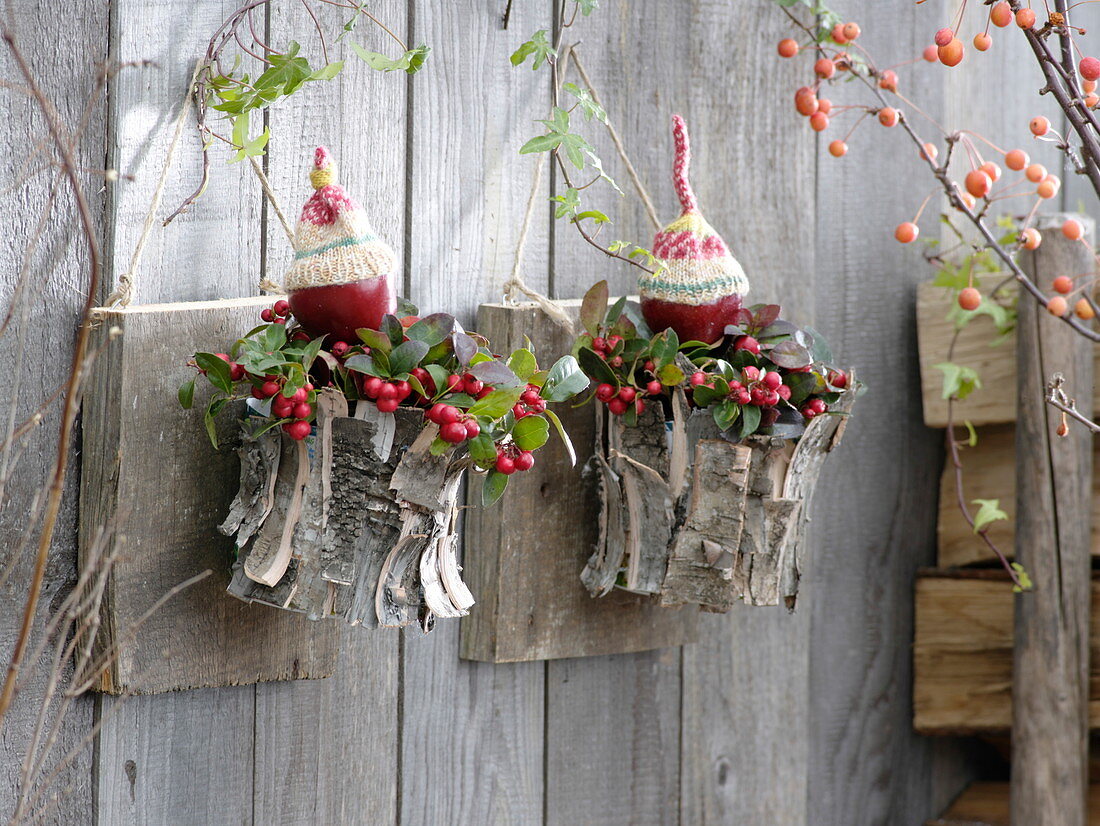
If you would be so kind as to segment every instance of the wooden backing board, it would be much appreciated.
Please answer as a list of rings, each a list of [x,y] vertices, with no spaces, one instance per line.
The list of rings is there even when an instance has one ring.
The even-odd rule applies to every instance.
[[[466,529],[464,577],[479,602],[461,622],[461,657],[492,662],[511,662],[634,652],[695,642],[697,610],[660,608],[651,599],[617,590],[603,598],[593,599],[581,583],[580,574],[597,541],[599,505],[595,478],[582,476],[581,469],[593,452],[595,418],[589,405],[574,409],[558,410],[577,452],[577,466],[572,468],[556,434],[538,454],[534,469],[514,476],[502,500],[491,508],[480,508],[481,478],[475,475],[470,479]],[[530,338],[544,368],[570,349],[572,339],[534,304],[515,306],[488,304],[480,306],[477,328],[501,352],[524,345],[524,336]],[[579,302],[565,302],[565,307],[577,310]]]
[[[1007,731],[1011,726],[1011,694],[1013,659],[1014,596],[1007,575],[997,571],[929,571],[922,571],[916,585],[913,708],[915,730],[922,734],[956,734]],[[1090,728],[1100,728],[1100,581],[1094,578],[1090,636]]]
[[[1005,782],[986,782],[974,782],[954,801],[941,817],[926,821],[925,826],[1009,826],[1009,784]],[[1088,792],[1088,826],[1100,826],[1100,785],[1090,785]]]
[[[1012,554],[1015,534],[1015,429],[1013,424],[998,424],[977,428],[977,445],[963,449],[961,456],[964,469],[964,493],[969,504],[976,499],[998,499],[1009,519],[992,523],[987,534],[1007,554]],[[938,521],[938,565],[945,568],[981,563],[996,563],[996,558],[983,541],[975,535],[958,507],[954,466],[947,459],[941,479]],[[1100,477],[1094,475],[1093,485],[1092,554],[1100,557]],[[1094,461],[1100,462],[1100,440],[1094,443]]]
[[[948,357],[955,326],[946,318],[950,307],[948,290],[925,281],[917,286],[917,314],[919,359],[925,424],[930,427],[945,427],[947,422],[947,402],[942,398],[943,374],[934,365],[949,361],[976,369],[983,386],[966,399],[956,404],[955,420],[960,426],[965,419],[976,425],[1015,421],[1016,415],[1016,349],[1014,332],[994,347],[990,344],[998,337],[993,322],[986,316],[975,317],[960,333],[952,358]],[[975,278],[975,284],[985,295],[1005,277],[1001,274],[985,274]],[[1100,411],[1100,385],[1095,390],[1093,408]],[[1016,287],[1011,284],[1004,289],[1009,296]],[[1095,358],[1100,361],[1100,348]]]
[[[193,352],[226,346],[253,326],[260,309],[274,301],[270,296],[250,299],[136,306],[106,310],[97,331],[101,344],[115,327],[120,333],[107,342],[94,367],[84,398],[80,517],[80,548],[86,548],[102,525],[114,523],[124,540],[123,556],[112,576],[102,613],[102,643],[119,643],[121,652],[98,686],[103,692],[148,694],[183,689],[326,677],[334,671],[338,640],[331,623],[313,623],[296,614],[242,603],[226,594],[233,543],[217,531],[238,485],[238,460],[232,449],[213,450],[201,420],[208,391],[200,385],[193,410],[183,410],[176,400],[177,387],[194,372],[185,364]],[[213,574],[173,597],[132,634],[133,622],[170,588],[208,568]],[[237,423],[227,410],[218,429],[229,437]]]

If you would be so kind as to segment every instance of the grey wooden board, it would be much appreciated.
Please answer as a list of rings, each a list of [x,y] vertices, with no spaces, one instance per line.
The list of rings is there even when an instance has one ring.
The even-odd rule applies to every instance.
[[[808,799],[813,823],[915,823],[949,801],[965,784],[973,769],[958,771],[954,792],[942,782],[941,762],[954,766],[956,747],[911,733],[911,654],[914,573],[917,567],[934,561],[937,494],[933,488],[942,463],[942,433],[923,427],[918,383],[914,304],[914,287],[929,271],[915,244],[903,247],[893,239],[892,226],[910,219],[933,184],[906,137],[868,123],[851,138],[847,157],[836,159],[827,154],[828,134],[819,141],[817,179],[815,325],[870,387],[843,442],[819,480],[812,527],[817,537],[803,592],[812,599],[809,684],[810,770]],[[844,19],[859,19],[864,31],[860,42],[874,55],[918,56],[939,21],[926,5],[871,4],[848,0],[833,5]],[[941,119],[949,69],[920,63],[898,69],[901,82],[933,118]],[[1003,101],[1005,108],[1020,107],[1006,121],[1026,122],[1035,100],[1030,96]],[[919,185],[885,185],[898,179],[919,181]],[[835,100],[849,99],[843,84]],[[947,128],[972,125],[968,118]]]
[[[502,3],[486,0],[441,4],[418,0],[413,6],[412,41],[432,44],[430,63],[413,79],[409,129],[407,259],[408,294],[423,311],[447,310],[456,313],[463,324],[472,328],[478,303],[499,297],[531,180],[532,159],[514,154],[546,107],[546,76],[510,67],[507,57],[531,32],[550,25],[548,3],[514,3],[509,30],[501,29]],[[458,661],[458,623],[445,619],[426,637],[413,627],[403,631],[400,821],[407,824],[474,823],[538,823],[543,809],[544,670],[538,663],[496,666]],[[545,245],[533,240],[526,275],[536,289],[545,289]],[[536,229],[533,239],[544,237],[545,231]]]
[[[193,410],[184,410],[173,400],[174,389],[195,374],[185,361],[196,350],[228,345],[251,326],[268,299],[241,299],[229,301],[133,306],[103,311],[98,332],[104,347],[91,376],[85,401],[81,502],[81,544],[89,545],[99,525],[112,524],[123,538],[124,558],[115,566],[104,603],[102,645],[117,645],[120,652],[99,687],[110,693],[148,694],[183,689],[329,676],[335,664],[335,630],[330,623],[309,621],[300,615],[248,605],[225,594],[234,544],[216,530],[236,492],[239,475],[236,452],[224,446],[217,452],[205,437],[201,411],[210,391],[200,385]],[[132,633],[136,623],[166,591],[206,569],[213,575],[177,594]],[[235,429],[234,415],[228,409],[217,427],[223,440]]]
[[[85,245],[77,233],[72,199],[64,185],[26,275],[26,291],[17,303],[14,295],[23,276],[24,248],[35,225],[46,215],[49,189],[61,178],[57,168],[46,165],[56,157],[56,152],[38,153],[39,142],[48,144],[46,124],[36,104],[19,89],[0,89],[0,101],[8,126],[0,146],[0,173],[6,192],[0,218],[6,253],[0,260],[0,317],[20,307],[6,333],[0,336],[0,360],[5,366],[5,385],[0,395],[0,443],[8,438],[10,416],[17,424],[30,416],[67,377],[72,344],[87,275]],[[74,123],[84,110],[105,53],[106,5],[92,0],[78,0],[65,8],[65,19],[82,21],[80,25],[59,25],[56,11],[41,4],[21,3],[9,8],[20,45],[40,84],[66,122]],[[0,568],[14,562],[13,574],[0,590],[0,601],[6,607],[0,622],[0,648],[4,663],[16,640],[35,550],[34,542],[17,562],[14,558],[16,541],[37,533],[41,513],[33,510],[34,495],[45,486],[57,455],[60,402],[46,406],[42,424],[21,440],[23,451],[16,464],[0,469],[0,476],[10,474],[0,494],[0,536],[6,537],[0,555]],[[44,762],[48,772],[66,752],[77,749],[76,759],[60,771],[54,789],[64,789],[47,808],[42,821],[49,824],[88,823],[93,817],[92,744],[78,749],[94,722],[94,699],[81,697],[59,724],[56,743]],[[6,821],[13,811],[20,770],[40,706],[50,665],[46,660],[23,663],[24,686],[6,717],[0,739],[0,815]],[[76,579],[77,474],[71,463],[36,622],[36,640],[46,619]],[[94,108],[82,139],[73,148],[79,166],[90,169],[101,167],[107,124],[102,108]],[[102,229],[101,180],[90,174],[82,178],[98,227]],[[16,83],[19,73],[6,45],[0,49],[0,66],[6,79]],[[44,719],[52,726],[56,715],[51,711]],[[58,54],[80,56],[58,61]]]
[[[560,411],[577,453],[577,467],[571,467],[565,450],[556,436],[538,453],[534,469],[513,479],[499,508],[479,509],[481,476],[473,478],[468,502],[475,508],[466,515],[466,578],[474,592],[485,591],[483,606],[462,621],[462,657],[499,663],[631,652],[679,645],[696,640],[696,608],[672,609],[659,607],[653,599],[616,590],[599,599],[592,599],[579,577],[598,540],[599,506],[595,475],[583,476],[581,470],[593,453],[596,420],[590,406]],[[570,348],[569,336],[535,305],[506,306],[485,304],[480,308],[477,328],[504,352],[523,345],[525,335],[538,344],[545,368]]]

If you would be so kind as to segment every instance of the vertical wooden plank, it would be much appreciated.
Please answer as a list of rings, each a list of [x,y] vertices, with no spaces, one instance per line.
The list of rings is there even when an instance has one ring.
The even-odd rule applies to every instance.
[[[933,793],[952,797],[938,769],[957,755],[956,745],[917,737],[911,731],[911,642],[913,629],[913,582],[917,565],[933,563],[935,546],[935,483],[942,458],[942,433],[926,429],[921,422],[913,301],[916,283],[929,276],[918,249],[898,245],[891,235],[894,224],[910,219],[933,182],[906,137],[868,122],[850,139],[848,156],[837,160],[826,153],[829,132],[818,142],[816,324],[845,362],[854,365],[869,387],[842,445],[821,476],[815,506],[817,539],[804,592],[814,595],[810,645],[810,821],[828,823],[909,823],[939,813]],[[846,1],[833,4],[843,18],[858,20],[864,32],[859,42],[881,61],[918,57],[942,19],[928,5],[900,7]],[[943,88],[946,67],[921,62],[898,68],[902,91],[938,120],[944,117]],[[842,84],[832,96],[838,105],[865,99]],[[958,790],[970,776],[964,771],[954,775]],[[921,134],[935,133],[918,117]],[[998,38],[996,49],[1010,38],[1008,33]],[[879,181],[912,182],[881,186]]]
[[[1093,376],[1093,345],[1024,296],[1018,304],[1017,345],[1018,373],[1018,408],[1016,434],[1016,558],[1034,580],[1035,592],[1017,594],[1015,612],[1011,801],[1013,823],[1042,822],[1051,826],[1085,826],[1088,776],[1088,745],[1090,553],[1093,433],[1070,422],[1068,433],[1060,438],[1055,432],[1064,418],[1045,402],[1046,387],[1055,371],[1065,376],[1068,393],[1091,399]],[[1046,243],[1026,257],[1027,273],[1045,293],[1058,275],[1094,272],[1092,220],[1077,214],[1086,227],[1085,244],[1067,240],[1058,231],[1067,215],[1048,215],[1038,223]]]
[[[254,691],[253,687],[206,690],[124,700],[100,698],[99,714],[107,720],[99,740],[97,774],[100,823],[133,822],[241,823],[252,818]],[[126,269],[162,166],[183,94],[203,45],[237,3],[227,0],[211,3],[179,4],[164,0],[149,3],[122,0],[112,4],[111,38],[113,55],[122,61],[151,59],[160,68],[120,75],[110,93],[111,140],[107,156],[122,174],[137,176],[121,187],[110,205],[108,258],[115,274]],[[210,187],[197,204],[163,231],[155,225],[135,279],[135,303],[253,295],[259,272],[261,197],[246,166],[226,167],[225,154],[215,148]],[[163,197],[161,215],[171,211],[192,191],[199,178],[199,141],[190,125],[181,139]],[[218,788],[219,794],[195,794],[194,789]],[[149,783],[129,782],[134,772]],[[164,721],[170,721],[169,738],[163,738]]]
[[[387,630],[345,627],[340,629],[341,657],[332,679],[306,685],[270,684],[256,687],[254,824],[353,823],[395,823],[398,802],[399,634]],[[330,60],[345,60],[343,73],[331,82],[315,83],[269,113],[274,139],[267,158],[268,174],[284,212],[292,224],[312,190],[308,180],[315,145],[325,144],[334,153],[340,182],[364,206],[376,230],[401,254],[404,222],[406,101],[407,83],[402,73],[379,74],[357,58],[346,42],[336,45],[329,36]],[[307,13],[299,4],[276,3],[271,6],[270,43],[278,49],[294,38],[315,65],[321,63],[320,46]],[[293,255],[283,229],[268,210],[264,271],[274,282],[281,282]],[[371,12],[404,39],[408,30],[405,0],[387,0],[370,5]],[[351,37],[366,48],[392,54],[399,48],[370,21],[360,20]],[[326,33],[337,32],[349,15],[344,10],[314,5]]]
[[[443,4],[415,2],[411,40],[432,46],[432,57],[411,84],[408,272],[411,297],[425,311],[450,311],[470,325],[479,302],[499,297],[531,183],[533,163],[515,153],[546,108],[546,74],[511,68],[507,56],[536,29],[549,28],[549,3],[514,3],[507,31],[500,27],[505,2],[477,0]],[[458,622],[442,620],[428,637],[413,628],[404,632],[400,819],[403,824],[472,823],[532,823],[540,821],[543,804],[543,664],[493,665],[458,661]],[[545,236],[536,223],[528,243],[526,278],[537,289],[545,289]]]
[[[0,360],[5,366],[5,389],[0,394],[0,443],[9,437],[9,422],[25,422],[67,378],[76,326],[83,301],[88,261],[68,185],[62,181],[44,119],[35,101],[13,87],[0,92],[6,126],[0,146],[0,174],[8,187],[0,214],[5,253],[0,262],[0,318],[13,310],[11,325],[0,336]],[[5,12],[5,24],[14,26],[23,55],[67,128],[75,128],[87,106],[108,48],[107,7],[94,0],[80,0],[66,7],[64,16],[42,4],[15,4]],[[45,406],[41,425],[22,438],[0,463],[0,534],[6,538],[0,566],[15,565],[0,594],[6,609],[0,619],[0,657],[6,665],[20,626],[35,548],[33,540],[18,562],[14,558],[17,541],[38,537],[40,511],[34,511],[35,497],[45,488],[57,454],[60,401]],[[48,659],[24,662],[20,692],[5,718],[0,743],[0,784],[5,789],[0,814],[6,819],[13,813],[20,772],[51,667]],[[70,467],[35,625],[36,639],[48,617],[76,580],[77,471]],[[57,796],[41,818],[45,823],[87,823],[93,819],[92,748],[87,743],[58,775],[42,800]],[[93,724],[94,699],[76,699],[60,726],[44,771],[49,772],[63,755],[80,745]],[[99,92],[94,99],[83,138],[73,147],[77,165],[86,170],[102,169],[107,126]],[[93,173],[80,176],[98,224],[103,211],[102,177]],[[6,45],[0,51],[0,68],[7,79],[18,83],[19,72]],[[26,248],[40,220],[45,221],[40,246],[27,262]],[[45,716],[47,728],[55,723],[56,709]],[[51,208],[48,196],[55,186],[58,196]]]

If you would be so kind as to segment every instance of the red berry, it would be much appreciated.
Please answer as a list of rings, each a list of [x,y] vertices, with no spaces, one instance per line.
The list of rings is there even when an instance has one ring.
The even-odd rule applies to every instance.
[[[831,370],[828,375],[828,383],[834,387],[840,388],[844,388],[847,386],[848,380],[847,374],[841,370]]]
[[[447,392],[457,393],[462,391],[463,383],[462,377],[451,373],[447,378],[446,388]]]
[[[399,380],[393,384],[396,394],[396,398],[403,400],[409,396],[411,392],[411,387],[407,381],[403,380]]]
[[[898,110],[892,107],[884,107],[878,111],[878,119],[881,125],[888,128],[896,125],[899,120],[899,114]]]
[[[239,364],[231,361],[230,366],[230,376],[232,381],[237,382],[243,380],[246,375],[244,368]]]
[[[746,350],[754,354],[760,354],[760,347],[755,338],[747,335],[743,335],[736,338],[734,342],[734,351]]]
[[[291,336],[291,341],[303,341],[307,342],[310,341],[310,336],[302,330],[298,329]]]
[[[753,387],[750,392],[750,403],[757,406],[763,406],[767,400],[767,391],[760,387]]]
[[[908,244],[915,240],[919,235],[919,228],[914,222],[903,222],[896,227],[895,234],[895,238],[899,243]]]
[[[285,418],[289,417],[293,410],[294,404],[289,400],[282,396],[278,396],[273,400],[271,411],[273,416],[277,418]]]
[[[518,403],[512,407],[512,413],[517,420],[531,414],[524,405]]]
[[[816,414],[822,414],[827,411],[827,407],[823,400],[819,398],[814,398],[807,401],[807,406],[811,408]]]
[[[453,444],[457,444],[466,440],[467,436],[466,426],[462,423],[456,421],[443,424],[440,429],[440,437],[445,441]]]
[[[796,109],[800,114],[808,117],[814,114],[818,109],[818,102],[816,94],[810,87],[802,87],[796,91],[795,101]]]
[[[520,398],[521,402],[528,405],[537,403],[540,399],[539,392],[532,390],[525,390]]]
[[[373,399],[378,398],[384,383],[380,378],[374,376],[370,376],[363,381],[363,392],[368,398]]]
[[[279,393],[280,387],[275,381],[265,381],[261,387],[261,391],[265,398],[269,398]]]
[[[828,150],[833,157],[841,157],[845,155],[848,149],[847,144],[843,141],[838,139],[833,141],[829,145]]]
[[[655,363],[651,360],[647,360],[644,364],[644,369],[647,371],[651,372],[651,373],[655,371],[656,367]]]
[[[398,397],[398,390],[394,384],[387,382],[383,382],[379,388],[377,394],[378,400],[397,399]]]
[[[659,380],[651,380],[646,387],[647,393],[654,396],[659,395],[663,392],[663,386]]]
[[[959,306],[963,309],[969,311],[975,310],[981,303],[982,298],[980,293],[975,287],[967,287],[960,291],[958,298]]]
[[[284,429],[292,439],[298,440],[302,440],[309,436],[312,430],[311,426],[308,422],[302,421],[296,421],[285,425]]]
[[[973,170],[966,175],[965,182],[966,188],[969,193],[976,198],[985,197],[989,192],[992,186],[992,180],[984,171],[978,170]]]
[[[303,402],[298,404],[294,405],[292,412],[293,418],[302,419],[308,419],[312,413],[312,407],[307,403]]]
[[[965,50],[963,43],[958,39],[954,39],[946,45],[938,47],[938,55],[940,62],[949,67],[953,67],[959,64],[962,60],[964,56]]]
[[[303,386],[304,388],[307,392],[311,392],[315,389],[314,385],[310,382],[306,382]]]
[[[477,396],[484,388],[484,383],[472,376],[468,375],[464,377],[463,386],[466,393],[473,396]]]
[[[781,384],[776,391],[781,399],[789,401],[791,396],[791,388],[785,384]]]
[[[791,38],[785,38],[779,42],[777,49],[778,53],[781,57],[788,58],[794,57],[798,53],[799,49],[798,42]]]
[[[748,405],[751,401],[751,395],[749,391],[743,388],[738,395],[738,403],[742,405]]]
[[[690,378],[690,383],[694,386],[698,386],[706,383],[707,379],[706,373],[701,371],[696,371]]]
[[[595,395],[598,400],[605,403],[609,401],[617,395],[615,388],[609,384],[604,383],[597,386]]]
[[[443,425],[458,422],[462,414],[459,408],[449,405],[443,405],[438,415],[438,423]]]
[[[475,419],[471,418],[463,422],[467,437],[471,439],[477,437],[480,433],[480,427],[478,422]]]
[[[1036,21],[1036,14],[1031,8],[1023,8],[1018,11],[1015,16],[1017,25],[1024,30],[1032,28]]]
[[[818,111],[813,114],[810,118],[810,126],[815,131],[821,132],[828,128],[830,122],[828,117],[825,113]]]
[[[608,349],[613,350],[623,341],[622,337],[618,335],[612,335],[607,338],[606,343]]]
[[[633,402],[636,396],[636,389],[633,387],[627,386],[621,388],[618,395],[618,398],[627,403]]]
[[[644,411],[645,407],[645,403],[643,399],[637,398],[634,403],[635,407],[636,414],[640,416]]]
[[[1029,128],[1033,135],[1040,137],[1044,136],[1050,129],[1050,122],[1046,117],[1040,116],[1035,116],[1029,123]]]
[[[607,344],[604,338],[596,336],[593,340],[592,346],[595,351],[600,352],[607,350]]]
[[[266,308],[262,310],[260,316],[262,321],[269,323],[273,323],[275,316],[270,308]]]
[[[843,30],[844,35],[848,41],[854,41],[861,35],[861,29],[858,23],[852,22],[844,23]]]
[[[308,392],[303,387],[294,392],[290,397],[288,397],[291,402],[296,403],[306,402],[308,398]]]
[[[289,311],[289,304],[286,300],[280,299],[274,304],[273,309],[274,314],[280,316],[286,316]]]
[[[334,356],[339,357],[343,356],[349,349],[349,345],[345,342],[341,341],[336,341],[330,346],[330,351]]]
[[[529,405],[529,409],[535,412],[541,412],[545,411],[546,407],[546,401],[540,398],[533,404]]]
[[[834,77],[836,70],[836,65],[830,58],[822,57],[815,62],[814,71],[817,76],[823,79],[828,79]]]
[[[437,402],[425,412],[425,417],[430,421],[437,424],[441,424],[441,414],[446,405]]]
[[[753,382],[759,380],[761,374],[759,368],[748,364],[743,370],[743,376],[746,381]]]
[[[382,412],[393,413],[399,405],[399,401],[395,398],[380,398],[376,403],[378,410]]]
[[[502,453],[498,455],[495,465],[497,472],[507,475],[513,474],[517,469],[515,460],[505,454]]]
[[[767,372],[761,380],[767,389],[775,391],[782,383],[782,378],[778,372]]]
[[[627,408],[627,403],[618,398],[614,398],[607,403],[608,410],[615,415],[623,415]]]
[[[778,392],[774,390],[769,390],[766,394],[765,403],[770,406],[773,406],[779,403],[780,399],[780,396]]]
[[[253,398],[260,400],[267,398],[262,392],[261,388],[256,387],[252,387],[250,391]]]
[[[1067,276],[1063,275],[1055,278],[1052,283],[1052,286],[1055,291],[1064,295],[1070,293],[1073,289],[1073,280]]]
[[[810,419],[814,418],[816,416],[816,412],[811,408],[808,405],[801,407],[800,412],[805,418]]]
[[[280,317],[275,317],[272,323],[284,325],[286,324],[286,318]]]
[[[879,87],[888,91],[896,92],[898,85],[898,75],[892,70],[886,70],[881,73],[879,80]]]
[[[532,451],[522,451],[515,457],[514,462],[516,470],[523,471],[528,471],[534,466],[535,460]]]
[[[609,362],[612,366],[617,368],[622,366],[624,362],[622,356],[614,356]]]
[[[954,31],[949,28],[942,28],[937,31],[934,37],[935,44],[940,47],[948,45],[955,37]]]

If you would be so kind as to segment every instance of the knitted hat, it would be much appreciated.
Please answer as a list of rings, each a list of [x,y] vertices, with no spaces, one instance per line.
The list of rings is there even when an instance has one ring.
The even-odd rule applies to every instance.
[[[713,303],[732,294],[745,295],[749,289],[748,280],[739,262],[734,258],[723,240],[701,214],[693,191],[688,180],[690,161],[690,145],[685,123],[681,116],[673,115],[673,130],[676,152],[672,178],[682,207],[681,216],[657,233],[653,242],[652,253],[663,265],[656,274],[643,273],[638,280],[640,296],[680,304],[700,305]]]
[[[303,207],[293,240],[295,251],[294,261],[285,279],[284,288],[291,291],[317,286],[345,284],[392,273],[396,268],[396,255],[390,246],[373,232],[364,209],[335,181],[336,165],[324,146],[316,148],[310,179],[315,191]]]

